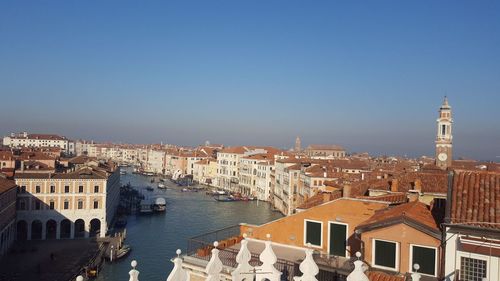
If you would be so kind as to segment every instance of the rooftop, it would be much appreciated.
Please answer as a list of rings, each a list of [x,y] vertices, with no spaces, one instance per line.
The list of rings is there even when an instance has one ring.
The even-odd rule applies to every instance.
[[[458,170],[454,172],[453,183],[449,207],[449,219],[451,223],[458,224],[464,224],[486,228],[500,229],[500,201],[498,199],[500,188],[500,172],[489,172],[467,171]]]

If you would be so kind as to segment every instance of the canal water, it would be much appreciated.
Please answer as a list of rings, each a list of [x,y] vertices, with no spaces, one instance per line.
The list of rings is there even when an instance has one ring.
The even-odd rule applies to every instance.
[[[167,202],[167,209],[165,213],[149,215],[132,215],[128,217],[127,232],[127,237],[124,243],[131,246],[132,250],[129,256],[122,260],[114,263],[105,263],[97,279],[101,281],[119,281],[128,280],[131,260],[138,260],[139,280],[158,281],[165,281],[173,266],[170,259],[175,256],[176,249],[180,249],[185,252],[188,238],[201,234],[237,224],[243,222],[253,224],[261,224],[282,217],[279,213],[273,211],[268,203],[252,201],[248,202],[218,202],[204,192],[181,192],[181,188],[167,180],[165,183],[171,190],[160,190],[156,188],[158,182],[150,183],[151,177],[132,174],[128,169],[128,174],[120,176],[122,184],[128,183],[137,188],[146,196],[163,196]],[[145,186],[152,186],[156,189],[152,192],[145,190]]]

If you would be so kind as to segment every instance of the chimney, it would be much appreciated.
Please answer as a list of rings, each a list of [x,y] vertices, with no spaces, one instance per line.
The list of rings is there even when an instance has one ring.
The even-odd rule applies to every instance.
[[[407,197],[409,202],[412,202],[419,201],[419,194],[415,192],[407,192]]]
[[[343,190],[343,196],[344,198],[348,198],[351,197],[351,189],[352,189],[351,185],[344,185]]]
[[[398,192],[398,179],[393,179],[391,182],[391,191],[394,192]]]
[[[326,192],[323,192],[323,203],[329,202],[330,200],[330,193]]]
[[[416,179],[414,183],[414,188],[416,192],[417,190],[420,194],[422,191],[422,183],[420,179]]]

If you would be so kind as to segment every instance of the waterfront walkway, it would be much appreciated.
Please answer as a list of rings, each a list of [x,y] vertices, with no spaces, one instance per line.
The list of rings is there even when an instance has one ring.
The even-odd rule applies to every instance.
[[[93,239],[78,239],[76,240],[60,240],[28,241],[16,244],[13,248],[11,252],[4,256],[0,262],[0,281],[23,281],[27,280],[48,281],[68,281],[95,255],[99,248],[99,244]]]

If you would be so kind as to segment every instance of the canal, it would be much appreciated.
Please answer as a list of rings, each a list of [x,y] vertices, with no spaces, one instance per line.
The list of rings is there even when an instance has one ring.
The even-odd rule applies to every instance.
[[[127,238],[124,243],[131,246],[132,250],[129,256],[119,262],[104,264],[97,280],[104,281],[119,281],[128,280],[128,274],[131,260],[138,260],[139,280],[160,281],[166,279],[173,266],[170,260],[175,254],[176,249],[180,249],[184,252],[187,245],[187,238],[243,222],[254,224],[261,224],[282,217],[279,213],[273,212],[269,204],[255,201],[247,202],[218,202],[204,192],[181,192],[181,188],[168,181],[164,183],[171,189],[167,190],[160,190],[156,188],[157,183],[150,183],[151,178],[140,175],[131,174],[129,169],[128,174],[121,176],[122,185],[128,183],[137,188],[146,196],[163,196],[167,202],[167,208],[166,213],[149,215],[132,215],[128,217],[127,232]],[[148,185],[156,187],[153,192],[144,189]]]

